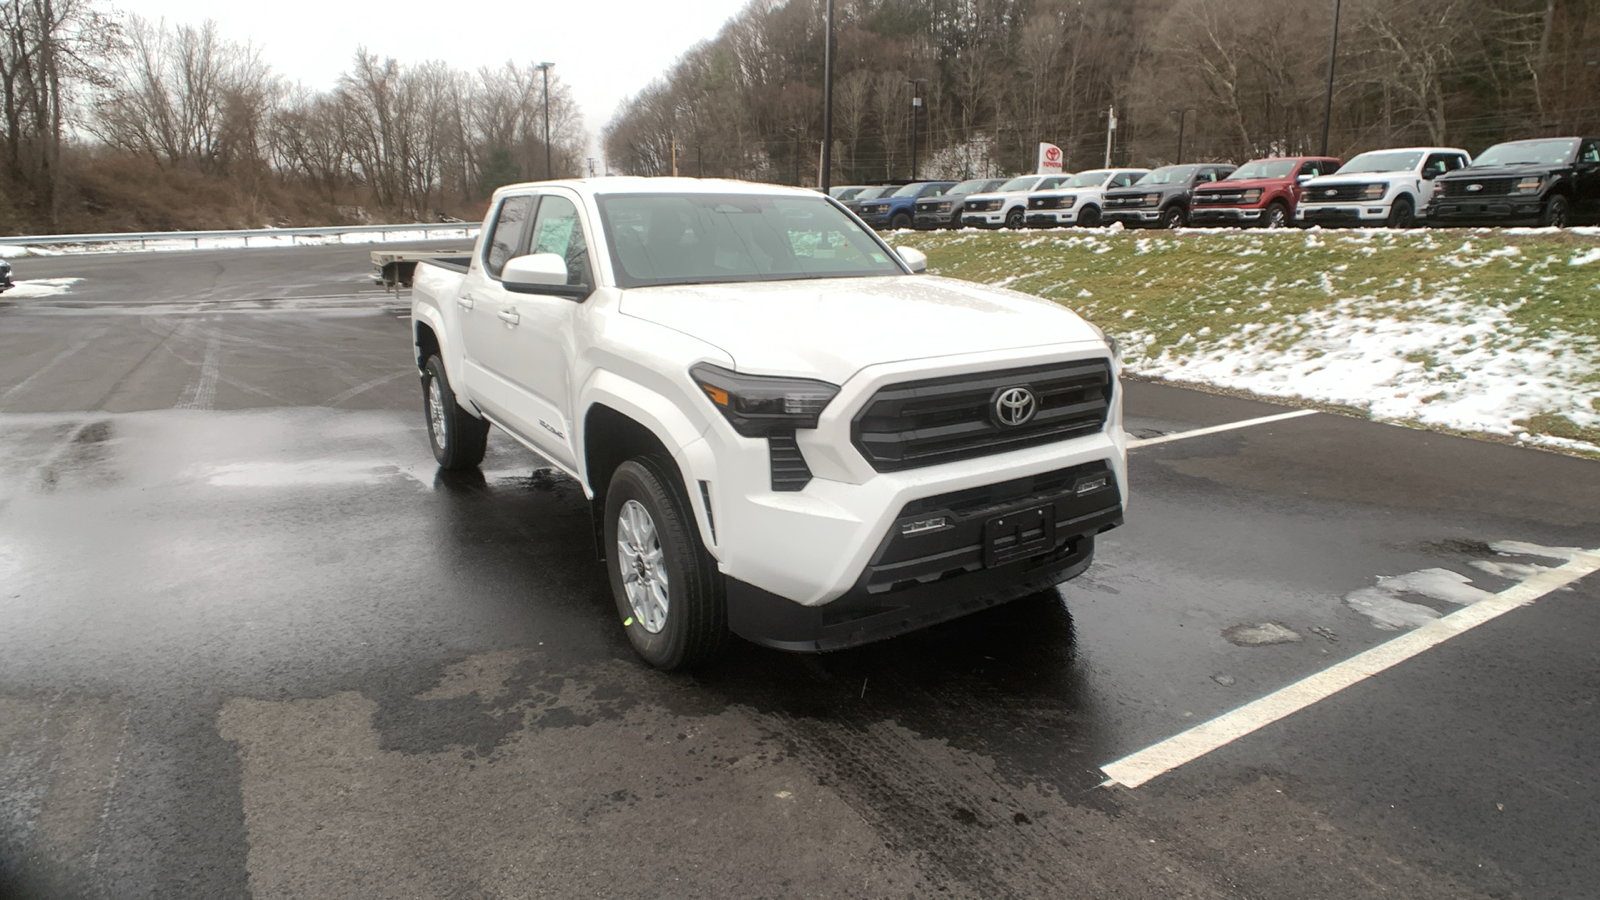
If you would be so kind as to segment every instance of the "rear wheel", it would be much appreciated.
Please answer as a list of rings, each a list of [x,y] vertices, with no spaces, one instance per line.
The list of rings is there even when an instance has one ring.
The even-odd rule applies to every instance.
[[[451,471],[459,471],[477,467],[485,456],[489,423],[476,417],[460,406],[449,384],[444,365],[438,356],[431,356],[425,363],[422,380],[426,416],[430,441],[436,460],[441,468]]]
[[[1549,227],[1565,228],[1569,223],[1570,215],[1570,207],[1568,199],[1563,195],[1557,194],[1551,196],[1546,202],[1542,216],[1542,225]]]
[[[1394,201],[1386,223],[1387,227],[1394,228],[1410,228],[1416,224],[1414,206],[1412,200],[1407,196],[1401,196]]]
[[[897,230],[910,228],[912,224],[912,215],[902,212],[894,214],[890,221],[890,227]]]
[[[1289,212],[1287,206],[1278,202],[1272,202],[1267,208],[1263,220],[1264,227],[1276,229],[1288,227],[1289,222]]]
[[[1019,207],[1011,210],[1005,215],[1005,226],[1014,229],[1021,229],[1024,225],[1024,211]]]
[[[1085,227],[1097,227],[1102,224],[1100,207],[1093,205],[1086,205],[1078,216],[1078,224]]]
[[[1163,213],[1160,222],[1161,228],[1173,229],[1185,226],[1187,218],[1185,208],[1175,205],[1170,207]]]
[[[646,455],[621,464],[612,477],[605,499],[605,545],[609,556],[607,566],[619,617],[636,652],[651,665],[666,671],[693,669],[711,660],[725,645],[728,634],[724,583],[714,561],[702,545],[685,491],[671,461]]]

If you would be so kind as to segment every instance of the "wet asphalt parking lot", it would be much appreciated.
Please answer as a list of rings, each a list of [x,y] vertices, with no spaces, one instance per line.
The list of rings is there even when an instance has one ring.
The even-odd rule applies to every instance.
[[[1600,574],[1549,589],[1552,570],[1582,566],[1600,546],[1600,463],[1319,413],[1147,444],[1132,451],[1129,524],[1104,536],[1090,573],[1056,591],[887,643],[824,656],[787,655],[736,642],[720,664],[697,676],[660,675],[636,660],[617,622],[579,487],[497,432],[480,477],[444,477],[428,453],[404,301],[375,287],[362,246],[18,259],[18,279],[82,278],[53,297],[0,296],[0,895],[22,897],[630,897],[1581,898],[1600,894]],[[1106,766],[1317,674],[1508,588],[1537,598],[1185,761],[1130,786],[1108,782]],[[1146,440],[1283,413],[1283,406],[1129,382],[1126,425]]]

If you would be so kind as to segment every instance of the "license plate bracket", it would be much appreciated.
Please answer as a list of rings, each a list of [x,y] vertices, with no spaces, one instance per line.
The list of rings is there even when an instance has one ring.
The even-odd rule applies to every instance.
[[[1051,504],[1011,512],[986,520],[984,527],[984,566],[992,567],[1054,550],[1056,539],[1055,505]]]

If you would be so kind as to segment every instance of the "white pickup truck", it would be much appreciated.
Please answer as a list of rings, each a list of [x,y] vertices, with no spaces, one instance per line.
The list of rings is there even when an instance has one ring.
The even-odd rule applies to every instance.
[[[1333,174],[1315,177],[1303,182],[1301,196],[1294,212],[1299,225],[1396,227],[1412,227],[1424,214],[1433,195],[1435,179],[1444,174],[1467,166],[1473,158],[1465,151],[1457,148],[1418,147],[1371,151],[1357,155]]]
[[[922,274],[927,259],[914,249],[893,250],[830,197],[804,190],[713,180],[608,178],[518,185],[498,190],[470,257],[420,262],[413,278],[414,341],[433,452],[446,470],[477,466],[492,423],[578,481],[590,499],[596,537],[626,633],[644,660],[664,669],[690,668],[710,660],[731,632],[769,647],[820,652],[886,638],[1051,587],[1087,568],[1097,534],[1121,523],[1127,483],[1116,348],[1099,330],[1059,305],[1025,295]]]

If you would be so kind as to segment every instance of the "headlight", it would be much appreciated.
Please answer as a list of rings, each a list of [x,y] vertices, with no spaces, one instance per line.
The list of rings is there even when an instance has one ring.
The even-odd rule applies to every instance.
[[[1152,193],[1144,195],[1143,202],[1146,205],[1159,205],[1163,195],[1160,193]]]
[[[1518,181],[1516,187],[1516,192],[1522,194],[1536,194],[1540,192],[1544,186],[1545,180],[1545,176],[1527,176]]]
[[[934,211],[942,213],[950,212],[952,209],[952,203],[948,202],[943,202],[934,206]]]
[[[1257,188],[1246,190],[1242,196],[1242,202],[1247,203],[1257,203],[1261,198],[1263,193],[1262,189]]]
[[[841,388],[835,385],[817,380],[746,375],[708,364],[700,364],[690,370],[691,378],[741,436],[756,437],[803,428],[815,428],[820,414]]]
[[[1067,209],[1076,205],[1078,199],[1076,195],[1063,195],[1058,198],[1058,208]]]
[[[1374,183],[1365,186],[1362,196],[1363,200],[1378,200],[1383,198],[1387,193],[1390,186],[1386,183]]]

